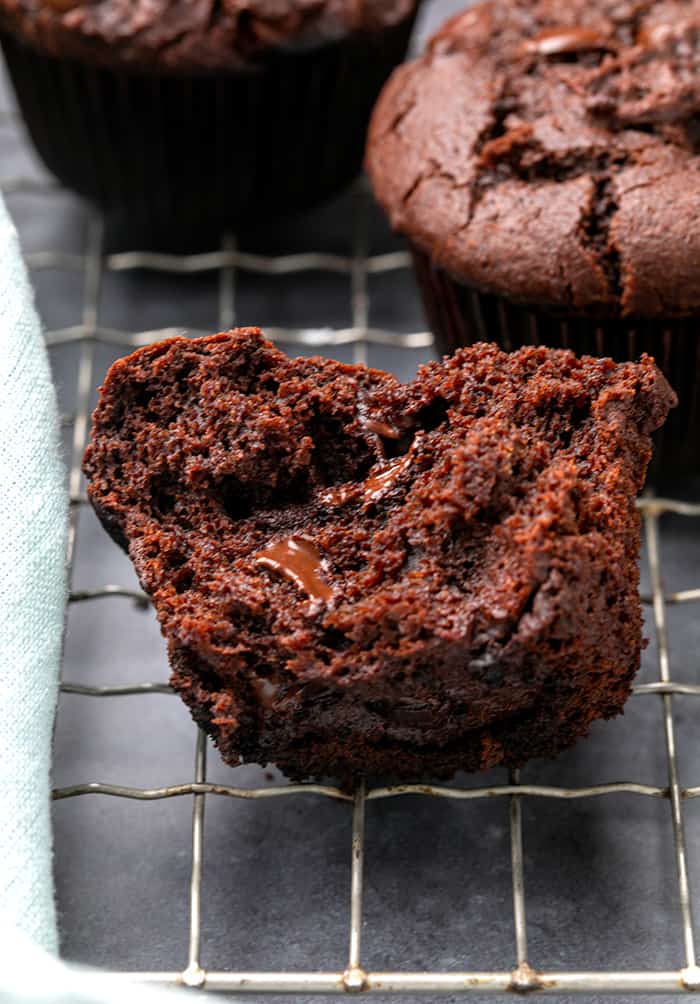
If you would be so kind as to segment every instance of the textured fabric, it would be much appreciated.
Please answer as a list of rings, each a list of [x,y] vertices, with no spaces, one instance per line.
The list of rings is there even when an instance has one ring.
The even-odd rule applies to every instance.
[[[0,1003],[13,1004],[119,1004],[126,996],[123,984],[98,973],[67,967],[51,956],[58,949],[51,864],[50,796],[49,785],[51,744],[55,712],[67,582],[65,564],[68,503],[59,446],[58,417],[48,362],[26,273],[21,260],[16,233],[0,199],[0,945],[3,953],[0,969]],[[171,1000],[173,995],[130,986],[128,995],[133,1004]]]
[[[66,966],[41,950],[15,928],[4,929],[0,912],[0,928],[3,938],[3,960],[11,960],[11,964],[3,964],[0,971],[0,1003],[5,1004],[123,1004],[125,998],[132,1004],[162,1004],[186,997],[187,1004],[203,1004],[206,995],[200,993],[163,991],[131,984],[127,988],[123,983],[96,971]]]
[[[0,202],[0,726],[0,901],[20,929],[45,948],[54,951],[57,943],[52,888],[49,783],[51,737],[55,710],[66,584],[65,570],[67,502],[59,450],[57,412],[47,359],[27,277],[19,253],[17,235]]]

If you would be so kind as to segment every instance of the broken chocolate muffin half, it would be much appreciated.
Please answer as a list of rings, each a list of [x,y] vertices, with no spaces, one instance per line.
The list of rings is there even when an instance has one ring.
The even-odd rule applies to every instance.
[[[639,521],[635,505],[650,455],[650,433],[662,423],[675,396],[651,359],[622,364],[536,347],[509,354],[483,343],[424,367],[408,385],[380,371],[319,358],[289,359],[251,328],[198,339],[174,339],[143,349],[112,365],[102,389],[84,465],[91,502],[109,534],[128,551],[144,588],[151,596],[168,645],[174,685],[228,762],[273,762],[293,777],[387,773],[398,776],[443,775],[554,754],[587,732],[592,720],[620,712],[639,664],[642,630],[638,578]]]

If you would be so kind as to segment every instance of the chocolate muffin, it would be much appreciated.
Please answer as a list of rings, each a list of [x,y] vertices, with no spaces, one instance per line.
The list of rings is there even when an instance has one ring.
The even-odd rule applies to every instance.
[[[551,756],[587,733],[591,720],[620,713],[640,659],[641,613],[638,591],[639,521],[635,504],[651,452],[649,434],[662,423],[675,396],[650,358],[626,365],[533,346],[508,355],[488,343],[457,351],[451,359],[423,367],[406,386],[387,373],[319,358],[288,359],[252,328],[199,339],[173,339],[141,350],[113,365],[101,390],[84,465],[91,502],[109,534],[128,551],[145,590],[151,595],[168,645],[173,684],[229,763],[274,762],[292,777],[378,773],[408,777],[520,764],[532,756]]]
[[[368,118],[380,88],[407,49],[418,0],[173,0],[0,0],[0,35],[14,87],[31,136],[46,165],[63,183],[99,204],[137,233],[183,240],[183,229],[195,236],[208,227],[234,225],[250,217],[270,217],[319,203],[348,184],[360,170]]]
[[[623,360],[651,352],[678,392],[681,403],[659,441],[657,473],[700,473],[700,0],[572,0],[564,5],[547,0],[490,0],[449,21],[433,38],[423,56],[395,72],[378,102],[370,130],[367,163],[377,197],[396,228],[410,239],[429,320],[443,352],[489,337],[508,349],[529,343],[560,346]]]

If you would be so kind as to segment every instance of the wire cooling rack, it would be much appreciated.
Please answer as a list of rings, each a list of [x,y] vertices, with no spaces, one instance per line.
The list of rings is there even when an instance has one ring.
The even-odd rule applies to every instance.
[[[660,519],[669,512],[690,519],[700,519],[700,505],[648,496],[640,502],[647,548],[651,594],[643,599],[652,605],[658,655],[658,681],[635,686],[635,697],[661,701],[668,779],[666,787],[627,781],[574,788],[520,783],[519,771],[512,771],[507,785],[456,787],[423,785],[359,788],[351,795],[333,786],[314,784],[244,788],[206,782],[207,743],[203,732],[196,732],[193,778],[189,783],[147,789],[97,782],[60,787],[53,792],[58,801],[89,794],[144,801],[188,797],[193,799],[188,954],[181,971],[113,973],[114,977],[238,994],[338,994],[347,993],[415,995],[493,993],[569,994],[700,993],[700,968],[697,963],[684,822],[684,803],[700,796],[700,786],[680,787],[673,703],[700,697],[700,685],[672,681],[666,607],[700,601],[700,587],[665,595],[661,562]],[[683,966],[675,971],[592,971],[536,970],[529,965],[521,815],[523,799],[566,799],[614,798],[626,794],[668,802],[674,839]],[[468,803],[474,800],[498,798],[510,801],[510,841],[515,945],[499,971],[411,972],[409,959],[403,971],[365,972],[361,947],[366,803],[410,794]],[[351,873],[347,953],[342,967],[328,972],[244,972],[205,970],[200,963],[205,801],[211,797],[240,799],[295,798],[302,795],[345,802],[352,815],[352,842],[348,850]],[[351,256],[309,253],[272,257],[240,251],[233,235],[224,235],[219,248],[206,254],[180,256],[135,252],[105,255],[102,220],[91,215],[84,254],[70,254],[54,249],[27,255],[30,269],[57,268],[83,276],[82,319],[79,325],[45,332],[48,347],[72,343],[79,345],[76,411],[63,420],[73,428],[69,483],[72,504],[68,556],[72,573],[80,511],[87,501],[82,488],[80,462],[89,432],[89,403],[96,383],[95,348],[100,342],[130,350],[176,333],[171,329],[152,331],[115,330],[101,325],[100,290],[108,272],[153,269],[173,276],[214,271],[219,279],[219,327],[225,330],[236,322],[236,281],[241,270],[275,277],[315,269],[347,277],[352,309],[352,326],[342,330],[266,328],[267,335],[277,341],[332,351],[342,345],[352,345],[354,361],[364,362],[371,342],[401,348],[428,348],[433,342],[428,332],[402,334],[369,327],[368,276],[409,267],[405,253],[368,256],[368,195],[361,183],[355,193],[353,249]],[[149,682],[97,687],[63,681],[62,691],[94,699],[171,692],[167,685]],[[71,604],[124,595],[146,605],[148,597],[136,590],[108,584],[98,589],[71,593]],[[49,182],[0,178],[0,191],[41,193],[50,198],[55,190]]]

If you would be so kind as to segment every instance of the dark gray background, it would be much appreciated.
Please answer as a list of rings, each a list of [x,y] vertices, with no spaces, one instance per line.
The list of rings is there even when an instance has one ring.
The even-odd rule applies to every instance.
[[[683,965],[669,806],[664,802],[630,795],[566,802],[524,800],[525,870],[531,962],[535,967],[675,969]],[[507,802],[502,799],[460,804],[412,797],[368,805],[363,965],[371,969],[504,969],[514,963]],[[251,803],[209,797],[206,812],[202,965],[218,969],[339,969],[346,963],[348,920],[350,814],[344,806],[308,796]],[[55,804],[55,862],[63,955],[72,960],[120,969],[179,969],[186,964],[191,800],[142,803],[93,796]],[[95,779],[144,786],[191,780],[195,730],[177,698],[161,696],[98,700],[64,694],[58,714],[54,778],[56,786]],[[129,600],[111,599],[71,607],[66,647],[64,679],[94,684],[168,679],[164,647],[151,612],[140,612]],[[523,772],[524,781],[576,786],[615,780],[667,783],[661,709],[658,698],[635,697],[620,720],[595,725],[590,738],[554,762],[533,762]],[[216,284],[212,276],[187,279],[145,274],[109,275],[101,302],[102,324],[138,331],[170,325],[214,331],[217,327]],[[348,279],[311,273],[281,280],[240,274],[237,320],[244,325],[346,326],[351,322]],[[27,251],[84,248],[86,212],[76,197],[59,192],[9,196],[7,200]],[[240,238],[243,249],[276,253],[310,249],[350,252],[352,202],[345,198],[307,217]],[[129,562],[105,536],[88,510],[80,518],[74,588],[98,587],[106,582],[136,585]],[[421,330],[425,323],[410,273],[401,272],[371,279],[371,324],[399,331]],[[697,521],[668,518],[663,523],[663,556],[668,590],[700,586],[700,533]],[[46,327],[59,328],[80,321],[81,278],[68,272],[48,269],[33,274],[40,308]],[[699,682],[700,640],[697,607],[670,609],[672,676],[679,681]],[[675,700],[682,784],[700,784],[697,700]],[[12,125],[0,125],[0,177],[43,175]],[[77,348],[53,349],[52,358],[62,410],[74,408]],[[210,754],[210,778],[246,785],[280,782],[279,775],[248,766],[232,772]],[[700,799],[685,804],[693,888],[700,895]],[[408,377],[429,353],[370,349],[370,361]],[[377,216],[372,228],[372,253],[402,247]],[[659,677],[653,641],[645,652],[640,681]],[[439,0],[427,6],[430,24],[462,5]],[[120,351],[97,347],[97,378]],[[495,771],[469,782],[505,782],[504,771]],[[9,105],[7,85],[0,80],[0,108]]]

